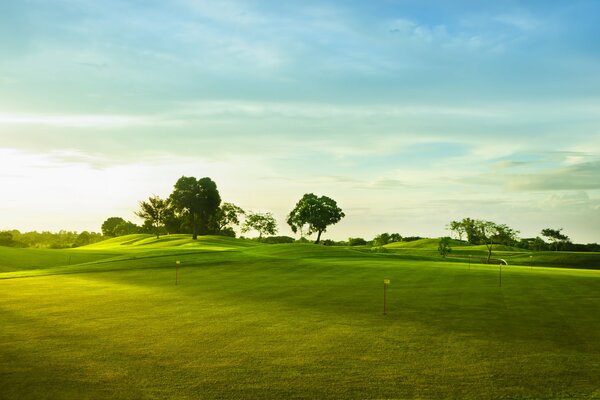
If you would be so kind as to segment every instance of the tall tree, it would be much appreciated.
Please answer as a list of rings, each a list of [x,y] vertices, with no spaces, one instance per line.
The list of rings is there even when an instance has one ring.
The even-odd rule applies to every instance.
[[[561,233],[562,229],[564,228],[556,229],[546,228],[541,231],[542,236],[543,236],[549,239],[555,246],[555,251],[559,250],[558,249],[559,243],[563,242],[567,242],[569,241],[569,237]]]
[[[160,231],[164,226],[165,221],[169,213],[170,205],[169,199],[162,199],[157,196],[150,196],[147,202],[142,200],[139,204],[140,210],[135,213],[138,217],[143,218],[147,223],[151,225],[158,240],[160,236]]]
[[[242,232],[247,232],[251,230],[256,230],[259,234],[259,241],[261,240],[263,235],[273,235],[277,233],[277,225],[275,219],[271,213],[255,213],[249,212],[246,216],[244,223],[242,227]]]
[[[340,221],[345,215],[343,211],[339,208],[334,200],[326,196],[318,197],[312,193],[308,193],[301,198],[289,215],[287,221],[293,232],[301,231],[306,224],[308,228],[307,234],[311,234],[317,232],[318,236],[315,242],[317,244],[320,242],[321,234],[326,231],[327,227]]]
[[[210,231],[209,221],[217,211],[221,202],[221,198],[217,188],[216,183],[207,177],[198,180],[193,177],[188,177],[182,176],[175,184],[173,193],[171,194],[170,199],[175,209],[182,214],[187,216],[192,230],[193,240],[197,239],[198,234],[208,234]]]

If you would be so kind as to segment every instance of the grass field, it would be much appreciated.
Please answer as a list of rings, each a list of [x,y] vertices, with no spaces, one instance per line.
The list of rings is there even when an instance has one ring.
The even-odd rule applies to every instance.
[[[157,241],[149,236],[137,235],[115,239],[77,250],[0,249],[0,399],[203,398],[285,399],[290,398],[489,398],[600,398],[600,271],[511,265],[502,269],[502,287],[497,266],[438,261],[427,246],[375,254],[349,249],[297,244],[271,245],[219,237],[201,237],[197,242],[175,235]],[[388,295],[388,315],[382,315],[382,279],[391,279]],[[175,261],[180,259],[179,284],[175,286]],[[561,265],[557,258],[570,255],[555,254],[554,266]],[[529,254],[520,254],[528,262]]]

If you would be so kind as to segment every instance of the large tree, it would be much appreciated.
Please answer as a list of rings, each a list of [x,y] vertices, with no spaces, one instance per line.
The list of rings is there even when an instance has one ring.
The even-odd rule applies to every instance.
[[[501,244],[510,245],[514,243],[519,232],[503,224],[498,224],[492,221],[476,220],[472,220],[474,229],[478,232],[478,235],[484,245],[485,244],[488,250],[487,262],[489,263],[492,254],[493,244]]]
[[[144,219],[152,228],[157,238],[159,238],[161,229],[164,225],[166,219],[169,213],[170,207],[170,203],[169,199],[162,199],[157,196],[152,196],[146,201],[139,202],[140,208],[139,212],[134,213],[139,217]]]
[[[555,246],[555,251],[559,250],[558,249],[559,243],[566,242],[570,241],[569,237],[561,233],[562,229],[564,228],[556,229],[546,228],[541,231],[542,236],[546,237],[547,238],[551,241],[552,241]]]
[[[321,234],[326,231],[327,227],[340,221],[345,215],[343,211],[339,208],[334,200],[326,196],[318,197],[312,193],[308,193],[301,198],[289,215],[287,222],[295,234],[299,229],[302,233],[303,226],[308,226],[307,232],[309,235],[316,232],[319,233],[315,242],[317,244],[320,242]]]
[[[277,232],[277,225],[275,219],[271,213],[255,213],[249,212],[246,216],[244,223],[242,227],[242,232],[247,232],[251,230],[256,230],[259,234],[259,242],[262,238],[263,234],[275,235]]]
[[[118,236],[116,230],[116,229],[119,225],[126,224],[126,222],[123,218],[119,217],[110,217],[104,221],[101,227],[102,234],[105,236],[110,237],[114,237]]]
[[[219,208],[221,202],[221,198],[217,188],[216,183],[207,177],[199,179],[182,176],[175,184],[173,192],[170,197],[173,207],[180,213],[187,216],[192,230],[193,240],[197,239],[198,234],[206,234],[211,233],[209,223]]]

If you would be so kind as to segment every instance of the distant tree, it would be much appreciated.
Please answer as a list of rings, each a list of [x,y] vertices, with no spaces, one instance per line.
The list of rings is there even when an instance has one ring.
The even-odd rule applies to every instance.
[[[306,225],[308,226],[308,234],[318,233],[315,243],[319,244],[322,233],[326,231],[327,227],[340,221],[345,215],[343,211],[339,208],[334,200],[326,196],[318,197],[312,193],[308,193],[303,196],[289,215],[287,221],[293,232],[295,233]]]
[[[547,238],[553,243],[555,247],[555,251],[558,251],[559,244],[564,243],[569,241],[569,237],[561,233],[562,229],[564,228],[556,229],[546,228],[541,231],[542,236],[543,236]]]
[[[547,250],[547,244],[543,239],[538,236],[539,237],[531,238],[523,238],[517,243],[517,247],[534,251],[540,251]]]
[[[104,236],[110,237],[114,237],[118,236],[115,233],[115,229],[119,224],[126,223],[126,222],[123,218],[119,217],[111,217],[106,220],[103,223],[101,227],[102,232]]]
[[[452,221],[448,224],[448,228],[450,231],[455,233],[457,238],[462,241],[462,237],[466,232],[465,226],[462,221]]]
[[[7,231],[3,231],[1,232],[0,233],[0,246],[13,246],[14,242],[13,239],[13,235],[11,232]]]
[[[291,237],[287,236],[270,236],[262,239],[262,243],[273,244],[291,243],[295,242],[295,239]]]
[[[277,225],[275,219],[271,213],[255,213],[249,212],[246,216],[246,218],[242,227],[242,232],[247,232],[253,230],[257,231],[259,234],[259,241],[261,240],[263,235],[273,235],[277,233]]]
[[[198,234],[205,234],[212,233],[210,227],[209,223],[216,213],[221,203],[221,198],[217,188],[216,183],[207,177],[198,180],[193,177],[188,177],[182,176],[175,184],[173,193],[171,194],[170,199],[175,210],[181,214],[186,216],[192,229],[192,236],[194,240],[197,239]]]
[[[407,242],[411,242],[423,239],[423,237],[417,236],[407,236],[409,237],[404,237],[403,236],[402,241]]]
[[[213,216],[211,220],[211,229],[216,233],[223,234],[226,236],[230,236],[232,231],[235,238],[235,233],[233,226],[240,226],[240,217],[246,214],[244,210],[238,206],[232,203],[225,202],[221,204],[217,211]]]
[[[547,250],[548,246],[546,242],[541,238],[538,236],[532,240],[529,244],[529,249],[535,251],[542,251]]]
[[[386,232],[378,235],[373,239],[373,245],[376,246],[382,246],[391,243],[398,242],[402,241],[402,236],[398,233],[391,233],[391,234]]]
[[[348,245],[351,246],[362,246],[367,245],[367,241],[363,238],[354,238],[350,237],[352,238],[348,238]]]
[[[114,235],[115,237],[127,235],[132,234],[139,233],[141,229],[139,226],[134,223],[130,221],[124,221],[120,223],[114,228]]]
[[[78,247],[85,246],[90,244],[92,239],[90,233],[86,231],[82,231],[77,237],[75,241],[72,245],[72,247]]]
[[[477,220],[473,220],[473,226],[476,231],[479,238],[481,238],[482,243],[486,245],[488,252],[487,262],[489,263],[492,254],[493,244],[506,244],[508,245],[515,241],[518,231],[514,230],[503,224],[498,224],[491,221]]]
[[[376,246],[382,246],[388,244],[390,241],[390,234],[388,233],[384,233],[377,235],[373,240],[373,245]]]
[[[451,238],[446,236],[447,237],[441,237],[439,240],[438,251],[443,258],[444,258],[451,252],[451,248],[450,244],[451,242]]]
[[[165,221],[170,211],[170,199],[162,199],[158,196],[152,196],[146,201],[140,201],[139,205],[141,209],[134,214],[143,219],[152,227],[157,239],[160,237],[161,230],[164,226]]]
[[[402,240],[402,236],[398,233],[391,233],[389,239],[389,243],[401,242]]]
[[[462,225],[462,229],[464,233],[467,237],[467,241],[472,244],[481,244],[486,242],[486,237],[482,233],[482,229],[481,225],[482,221],[469,218],[465,218],[459,223]]]

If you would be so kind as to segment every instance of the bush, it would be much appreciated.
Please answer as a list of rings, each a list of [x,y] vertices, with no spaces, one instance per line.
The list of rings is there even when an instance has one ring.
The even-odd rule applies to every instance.
[[[290,243],[294,243],[295,239],[291,237],[287,236],[268,236],[270,237],[266,237],[261,240],[262,243],[273,244]]]
[[[365,239],[361,238],[349,238],[348,241],[348,245],[351,246],[362,246],[367,245],[367,241]]]

